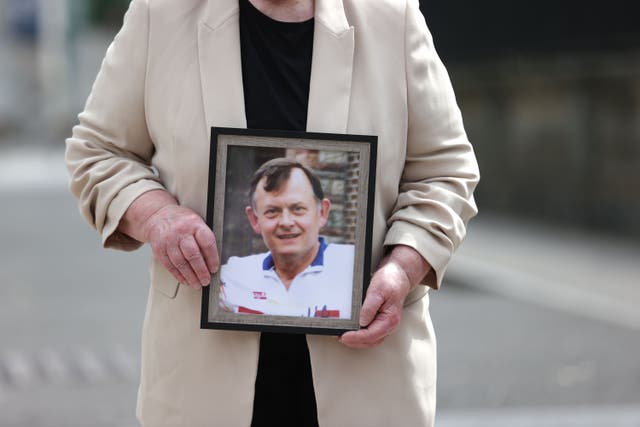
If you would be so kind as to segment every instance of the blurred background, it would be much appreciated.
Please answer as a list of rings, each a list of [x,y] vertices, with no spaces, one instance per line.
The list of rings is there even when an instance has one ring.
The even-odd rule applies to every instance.
[[[438,426],[640,426],[640,195],[640,15],[637,1],[547,1],[527,2],[451,0],[426,0],[421,4],[441,56],[450,73],[483,176],[476,196],[481,214],[471,222],[467,239],[452,262],[442,290],[431,293],[431,307],[439,342]],[[63,160],[64,141],[81,110],[107,46],[120,25],[128,0],[0,0],[0,417],[0,426],[133,426],[139,366],[139,338],[148,284],[146,265],[149,252],[121,253],[101,250],[98,237],[83,222],[67,189]]]

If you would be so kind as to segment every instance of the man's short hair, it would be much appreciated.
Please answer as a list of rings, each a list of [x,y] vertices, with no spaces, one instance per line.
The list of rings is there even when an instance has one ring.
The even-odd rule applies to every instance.
[[[263,189],[267,192],[271,192],[280,190],[284,184],[288,181],[292,170],[296,168],[302,170],[310,181],[316,199],[320,201],[324,199],[324,193],[319,179],[315,173],[308,167],[297,161],[286,158],[275,158],[266,162],[258,168],[252,176],[249,194],[251,206],[255,208],[255,204],[254,197],[257,186],[264,176],[266,179]]]

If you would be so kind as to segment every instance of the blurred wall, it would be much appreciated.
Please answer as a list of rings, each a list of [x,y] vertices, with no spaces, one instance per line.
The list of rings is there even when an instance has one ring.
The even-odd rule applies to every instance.
[[[87,33],[86,18],[89,5],[86,0],[0,0],[0,146],[32,146],[59,142],[69,131],[88,94],[87,74],[91,74],[93,79],[97,70],[94,59],[86,61],[91,55],[82,55],[91,40]],[[101,42],[99,57],[105,52]],[[88,61],[92,65],[87,68]]]
[[[637,2],[616,0],[605,2],[541,1],[529,3],[502,1],[473,2],[469,0],[425,0],[421,5],[441,56],[448,67],[464,117],[467,130],[478,155],[482,177],[477,196],[481,212],[498,212],[595,229],[640,238],[640,156],[640,22]]]
[[[451,71],[469,135],[476,148],[483,179],[476,195],[482,210],[514,213],[522,216],[605,230],[640,237],[640,145],[640,51],[621,55],[564,55],[539,58],[517,58],[482,64],[452,65]]]

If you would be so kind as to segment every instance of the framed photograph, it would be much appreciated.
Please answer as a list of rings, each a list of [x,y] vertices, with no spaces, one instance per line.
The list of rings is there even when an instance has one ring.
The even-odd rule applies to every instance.
[[[203,290],[201,328],[226,329],[339,335],[346,331],[359,329],[359,317],[362,303],[371,274],[371,243],[377,145],[377,136],[256,130],[213,127],[211,135],[207,211],[206,221],[216,236],[221,263],[220,271],[212,277],[211,285]]]

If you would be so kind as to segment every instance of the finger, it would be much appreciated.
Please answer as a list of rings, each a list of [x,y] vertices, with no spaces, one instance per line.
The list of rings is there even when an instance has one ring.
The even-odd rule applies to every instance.
[[[376,342],[390,334],[393,330],[388,322],[384,320],[379,315],[368,327],[357,331],[353,331],[352,335],[345,337],[351,344],[364,344]]]
[[[215,273],[219,269],[220,263],[215,236],[211,230],[207,227],[201,227],[195,231],[195,239],[200,249],[210,273]]]
[[[376,316],[383,304],[385,299],[381,293],[374,291],[369,291],[366,296],[361,309],[359,323],[361,327],[366,327],[374,320]]]
[[[179,246],[183,256],[185,258],[196,275],[201,285],[205,286],[210,282],[211,274],[201,253],[200,249],[193,236],[186,236],[180,240]]]
[[[380,338],[376,340],[366,340],[361,339],[361,336],[358,336],[357,332],[353,331],[344,334],[338,339],[340,343],[350,348],[359,349],[372,348],[376,346],[381,344],[386,338],[386,336]]]
[[[401,318],[401,309],[397,309],[394,307],[387,307],[380,311],[372,323],[368,327],[342,335],[345,340],[346,338],[346,344],[362,346],[363,345],[373,345],[391,334],[399,325]]]
[[[200,283],[195,273],[188,262],[183,255],[178,243],[176,242],[167,245],[167,254],[171,263],[182,275],[186,280],[184,283],[197,289],[201,287]]]
[[[159,250],[152,246],[153,252],[155,257],[172,275],[178,282],[183,283],[187,283],[186,279],[180,272],[172,263],[164,250]]]

